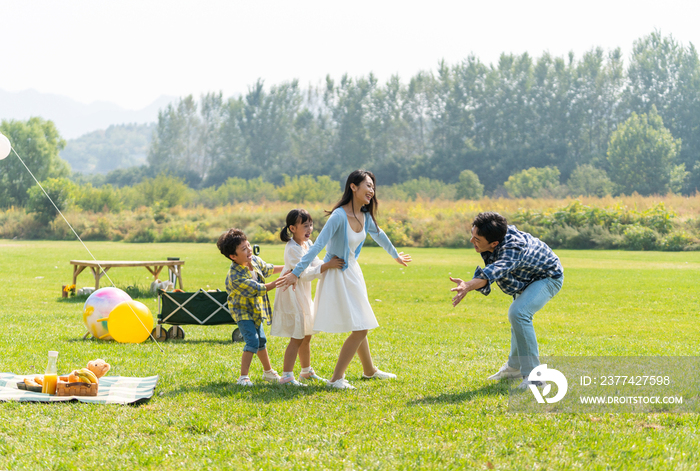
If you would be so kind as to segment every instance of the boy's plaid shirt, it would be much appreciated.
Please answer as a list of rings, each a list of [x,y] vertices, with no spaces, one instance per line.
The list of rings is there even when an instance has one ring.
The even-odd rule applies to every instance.
[[[243,320],[253,320],[258,327],[265,319],[269,325],[272,319],[272,311],[265,283],[265,278],[273,274],[274,265],[265,263],[262,259],[254,255],[252,261],[253,267],[258,276],[259,281],[255,281],[251,272],[248,267],[232,262],[226,280],[226,289],[228,293],[228,309],[236,322]]]
[[[563,275],[563,268],[558,257],[554,253],[544,242],[525,232],[518,231],[515,226],[509,225],[503,243],[496,246],[493,252],[482,252],[481,255],[486,265],[483,270],[478,266],[473,277],[487,280],[489,284],[477,290],[486,296],[491,292],[490,285],[495,281],[505,294],[513,296],[523,292],[532,282],[551,277],[557,278]]]

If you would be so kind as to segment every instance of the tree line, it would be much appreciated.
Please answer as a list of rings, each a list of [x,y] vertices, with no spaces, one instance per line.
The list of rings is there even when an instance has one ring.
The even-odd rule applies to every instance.
[[[404,83],[397,76],[382,84],[372,75],[356,78],[326,79],[325,85],[303,89],[296,80],[267,88],[261,79],[242,96],[224,99],[221,93],[208,93],[197,102],[191,95],[161,111],[148,155],[150,172],[169,172],[183,178],[192,187],[219,186],[229,177],[258,178],[280,185],[286,175],[326,175],[341,181],[353,168],[370,168],[384,185],[425,178],[456,184],[463,169],[475,172],[487,193],[509,192],[508,178],[524,171],[556,173],[557,182],[568,182],[578,169],[578,180],[610,180],[610,191],[647,194],[680,191],[691,194],[700,186],[700,63],[696,49],[655,32],[636,41],[627,67],[619,49],[606,53],[598,47],[580,57],[553,57],[546,53],[535,60],[527,54],[501,56],[498,64],[487,66],[472,56],[455,65],[441,63],[435,73],[422,71]],[[634,150],[640,144],[655,147],[647,132],[656,133],[668,142],[665,148]],[[635,137],[618,136],[613,142],[614,133],[622,128]],[[630,168],[638,174],[628,182]]]
[[[290,177],[325,176],[339,183],[355,168],[372,169],[381,185],[395,187],[394,196],[422,194],[475,199],[483,194],[515,197],[575,195],[694,193],[700,186],[700,62],[696,48],[655,32],[635,41],[627,66],[619,49],[607,52],[597,47],[577,59],[573,54],[562,57],[503,54],[496,65],[485,65],[472,55],[456,65],[441,63],[435,72],[420,72],[405,82],[396,76],[382,84],[372,75],[356,78],[327,79],[322,86],[302,88],[296,80],[268,87],[260,80],[244,95],[225,99],[221,93],[210,93],[196,100],[190,95],[161,110],[148,150],[147,165],[114,170],[103,176],[72,175],[77,184],[132,186],[162,174],[181,179],[192,189],[222,188],[230,179],[259,180],[281,187]],[[66,145],[51,122],[34,117],[27,122],[3,121],[0,127],[40,179],[66,177],[71,172],[58,154]],[[0,161],[0,207],[25,206],[33,180],[13,158]]]

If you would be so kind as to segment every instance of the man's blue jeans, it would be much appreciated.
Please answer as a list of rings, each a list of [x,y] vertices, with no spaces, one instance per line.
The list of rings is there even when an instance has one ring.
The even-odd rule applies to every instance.
[[[539,353],[536,335],[532,321],[535,313],[544,307],[547,302],[558,293],[563,284],[563,275],[559,278],[548,278],[536,281],[530,284],[522,293],[515,295],[514,300],[509,309],[508,316],[511,327],[511,348],[508,363],[511,368],[520,368],[521,373],[525,378],[539,363]]]

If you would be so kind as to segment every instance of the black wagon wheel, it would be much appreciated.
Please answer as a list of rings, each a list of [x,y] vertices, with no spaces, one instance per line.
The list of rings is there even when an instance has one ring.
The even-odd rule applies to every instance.
[[[185,338],[185,333],[183,329],[179,326],[172,326],[168,331],[168,339],[179,340],[181,340]]]
[[[163,342],[167,340],[168,340],[168,332],[165,328],[161,327],[159,330],[157,327],[152,330],[151,334],[155,341],[159,342]],[[157,335],[157,334],[160,329],[160,335]]]
[[[245,340],[244,339],[239,329],[237,328],[233,331],[232,336],[232,340],[234,343],[237,342],[242,342]]]

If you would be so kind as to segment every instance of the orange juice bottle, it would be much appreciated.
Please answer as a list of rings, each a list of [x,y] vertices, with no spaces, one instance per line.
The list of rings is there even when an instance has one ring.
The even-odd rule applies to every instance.
[[[42,389],[42,393],[51,394],[56,394],[57,379],[58,381],[57,370],[57,363],[58,351],[48,351],[48,362],[43,381]]]

